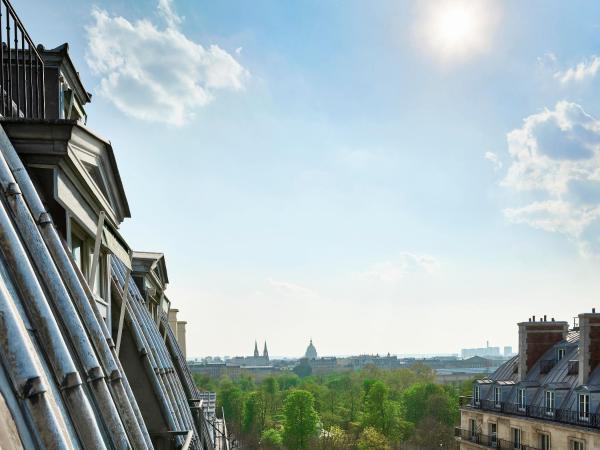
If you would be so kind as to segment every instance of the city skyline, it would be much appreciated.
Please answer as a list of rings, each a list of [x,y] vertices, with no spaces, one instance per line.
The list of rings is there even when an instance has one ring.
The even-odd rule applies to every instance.
[[[188,354],[246,354],[240,336],[253,336],[259,327],[273,354],[293,354],[312,335],[321,354],[455,352],[466,342],[493,341],[516,347],[515,321],[543,315],[572,322],[571,310],[590,310],[597,300],[600,193],[598,171],[600,127],[597,92],[599,29],[593,19],[600,7],[589,1],[576,8],[565,2],[484,2],[485,7],[466,9],[467,2],[380,2],[367,8],[362,1],[285,4],[271,0],[249,3],[167,0],[54,2],[50,4],[23,0],[18,11],[36,40],[50,46],[69,41],[71,56],[94,100],[87,111],[89,126],[111,139],[132,213],[120,230],[136,250],[164,252],[171,286],[166,292],[188,322]],[[145,51],[149,43],[160,44],[166,56],[160,64]],[[236,334],[219,334],[223,327],[235,328]],[[151,190],[159,180],[166,189]]]

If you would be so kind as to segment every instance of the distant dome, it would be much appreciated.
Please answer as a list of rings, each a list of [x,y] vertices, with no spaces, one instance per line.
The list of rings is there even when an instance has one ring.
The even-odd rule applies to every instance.
[[[316,360],[318,357],[316,349],[313,343],[311,338],[309,346],[307,348],[305,355],[306,358],[310,360]]]

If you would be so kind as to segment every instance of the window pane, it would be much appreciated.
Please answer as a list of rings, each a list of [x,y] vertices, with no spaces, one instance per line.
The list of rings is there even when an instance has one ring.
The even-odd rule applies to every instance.
[[[82,271],[82,250],[83,244],[82,240],[72,234],[71,239],[71,249],[72,255],[78,268]]]

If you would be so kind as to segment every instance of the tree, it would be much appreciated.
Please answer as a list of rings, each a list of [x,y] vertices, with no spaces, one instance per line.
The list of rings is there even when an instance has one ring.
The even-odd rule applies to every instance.
[[[273,377],[268,377],[263,381],[262,386],[263,390],[265,394],[265,399],[266,409],[270,414],[274,414],[277,407],[277,399],[279,392],[279,385],[277,379]]]
[[[403,419],[403,413],[401,405],[397,402],[389,400],[389,391],[387,387],[383,382],[378,380],[371,384],[367,385],[369,389],[365,396],[365,403],[362,421],[364,426],[373,428],[385,436],[394,440],[398,440],[402,439],[408,434],[409,426]]]
[[[403,400],[406,410],[406,419],[415,424],[419,424],[426,417],[432,418],[448,426],[454,426],[458,416],[458,400],[455,393],[451,393],[439,385],[432,383],[415,383],[403,393]]]
[[[349,446],[349,439],[346,433],[343,429],[338,426],[331,426],[329,430],[323,433],[320,440],[320,450],[346,450]]]
[[[231,381],[226,381],[221,387],[217,397],[224,412],[228,424],[236,434],[240,433],[244,401],[244,395],[240,388],[232,383]]]
[[[302,359],[300,363],[296,366],[293,368],[293,372],[297,375],[302,378],[310,376],[312,373],[312,368],[306,359]]]
[[[310,392],[302,390],[296,390],[289,393],[284,402],[284,413],[285,421],[283,437],[286,445],[290,450],[299,450],[307,449],[310,441],[317,433],[319,418],[314,406],[315,401],[313,396]]]
[[[254,443],[258,443],[264,429],[266,417],[266,411],[264,395],[262,391],[256,391],[249,394],[244,404],[242,427],[244,432],[247,436],[247,441]]]
[[[263,431],[260,441],[260,448],[266,450],[279,450],[283,448],[283,439],[279,431],[275,429],[271,428]]]
[[[367,427],[361,434],[358,443],[358,450],[391,450],[387,440],[385,436],[372,427]]]

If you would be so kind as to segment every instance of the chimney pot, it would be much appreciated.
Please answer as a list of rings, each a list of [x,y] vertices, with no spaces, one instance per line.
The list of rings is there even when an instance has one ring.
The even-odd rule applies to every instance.
[[[595,312],[595,308],[592,308],[592,313],[594,313],[595,315],[596,310]]]
[[[532,321],[535,322],[535,316],[536,315],[532,316]]]
[[[548,321],[547,320],[547,316],[545,314],[544,316],[544,322]]]

